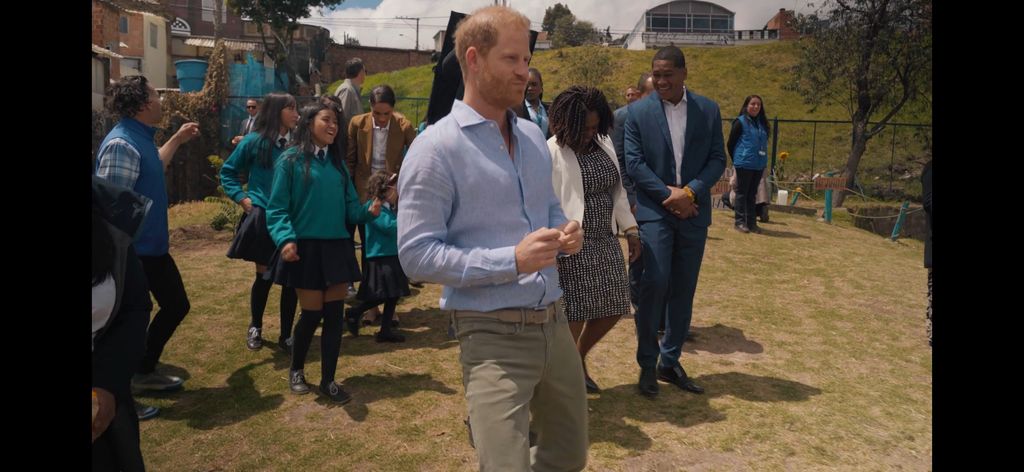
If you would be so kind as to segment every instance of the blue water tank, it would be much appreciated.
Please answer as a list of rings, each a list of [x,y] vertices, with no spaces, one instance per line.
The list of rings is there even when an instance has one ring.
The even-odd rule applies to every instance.
[[[190,60],[183,60],[175,61],[176,74],[179,84],[179,88],[181,92],[189,92],[200,91],[203,87],[208,66],[208,62],[204,60],[188,59]]]

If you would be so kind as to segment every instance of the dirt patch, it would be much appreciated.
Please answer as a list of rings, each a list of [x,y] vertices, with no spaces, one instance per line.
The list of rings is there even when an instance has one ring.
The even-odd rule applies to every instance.
[[[207,225],[193,225],[176,228],[169,231],[169,239],[172,252],[181,251],[186,251],[200,249],[207,249],[217,246],[223,246],[230,243],[234,235],[233,231],[224,230],[220,231],[216,231]]]

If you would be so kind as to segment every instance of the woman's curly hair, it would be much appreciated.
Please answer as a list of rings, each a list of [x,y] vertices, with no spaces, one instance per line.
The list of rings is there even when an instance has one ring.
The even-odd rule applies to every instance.
[[[548,111],[549,127],[551,134],[556,137],[556,143],[560,146],[567,146],[579,153],[591,143],[583,142],[586,125],[586,117],[589,112],[595,112],[599,119],[597,136],[607,136],[614,122],[613,114],[603,93],[597,88],[580,85],[573,85],[557,96]]]

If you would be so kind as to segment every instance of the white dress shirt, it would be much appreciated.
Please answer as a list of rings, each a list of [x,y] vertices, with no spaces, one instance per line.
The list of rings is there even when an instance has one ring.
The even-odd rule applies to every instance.
[[[668,125],[670,133],[676,167],[675,172],[676,185],[681,187],[681,169],[685,142],[684,141],[687,123],[687,110],[686,89],[684,86],[682,98],[678,104],[674,105],[670,102],[666,100],[662,100],[663,107]]]
[[[390,124],[390,119],[386,127],[378,127],[375,120],[373,123],[373,148],[371,166],[371,172],[386,169],[386,159],[387,141]]]

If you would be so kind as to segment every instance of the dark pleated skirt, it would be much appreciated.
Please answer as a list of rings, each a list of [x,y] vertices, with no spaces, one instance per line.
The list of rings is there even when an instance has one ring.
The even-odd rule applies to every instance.
[[[310,239],[298,239],[297,245],[299,261],[287,262],[280,258],[280,249],[274,252],[267,274],[274,283],[289,287],[310,290],[324,290],[334,285],[362,280],[361,274],[355,254],[353,241],[347,238],[330,240]]]
[[[357,294],[357,299],[361,301],[374,301],[410,296],[409,281],[400,264],[398,256],[382,256],[367,258],[364,277]]]
[[[241,259],[261,265],[268,265],[274,253],[276,248],[267,228],[265,209],[254,205],[251,212],[243,215],[236,228],[235,234],[226,256],[233,259]]]

